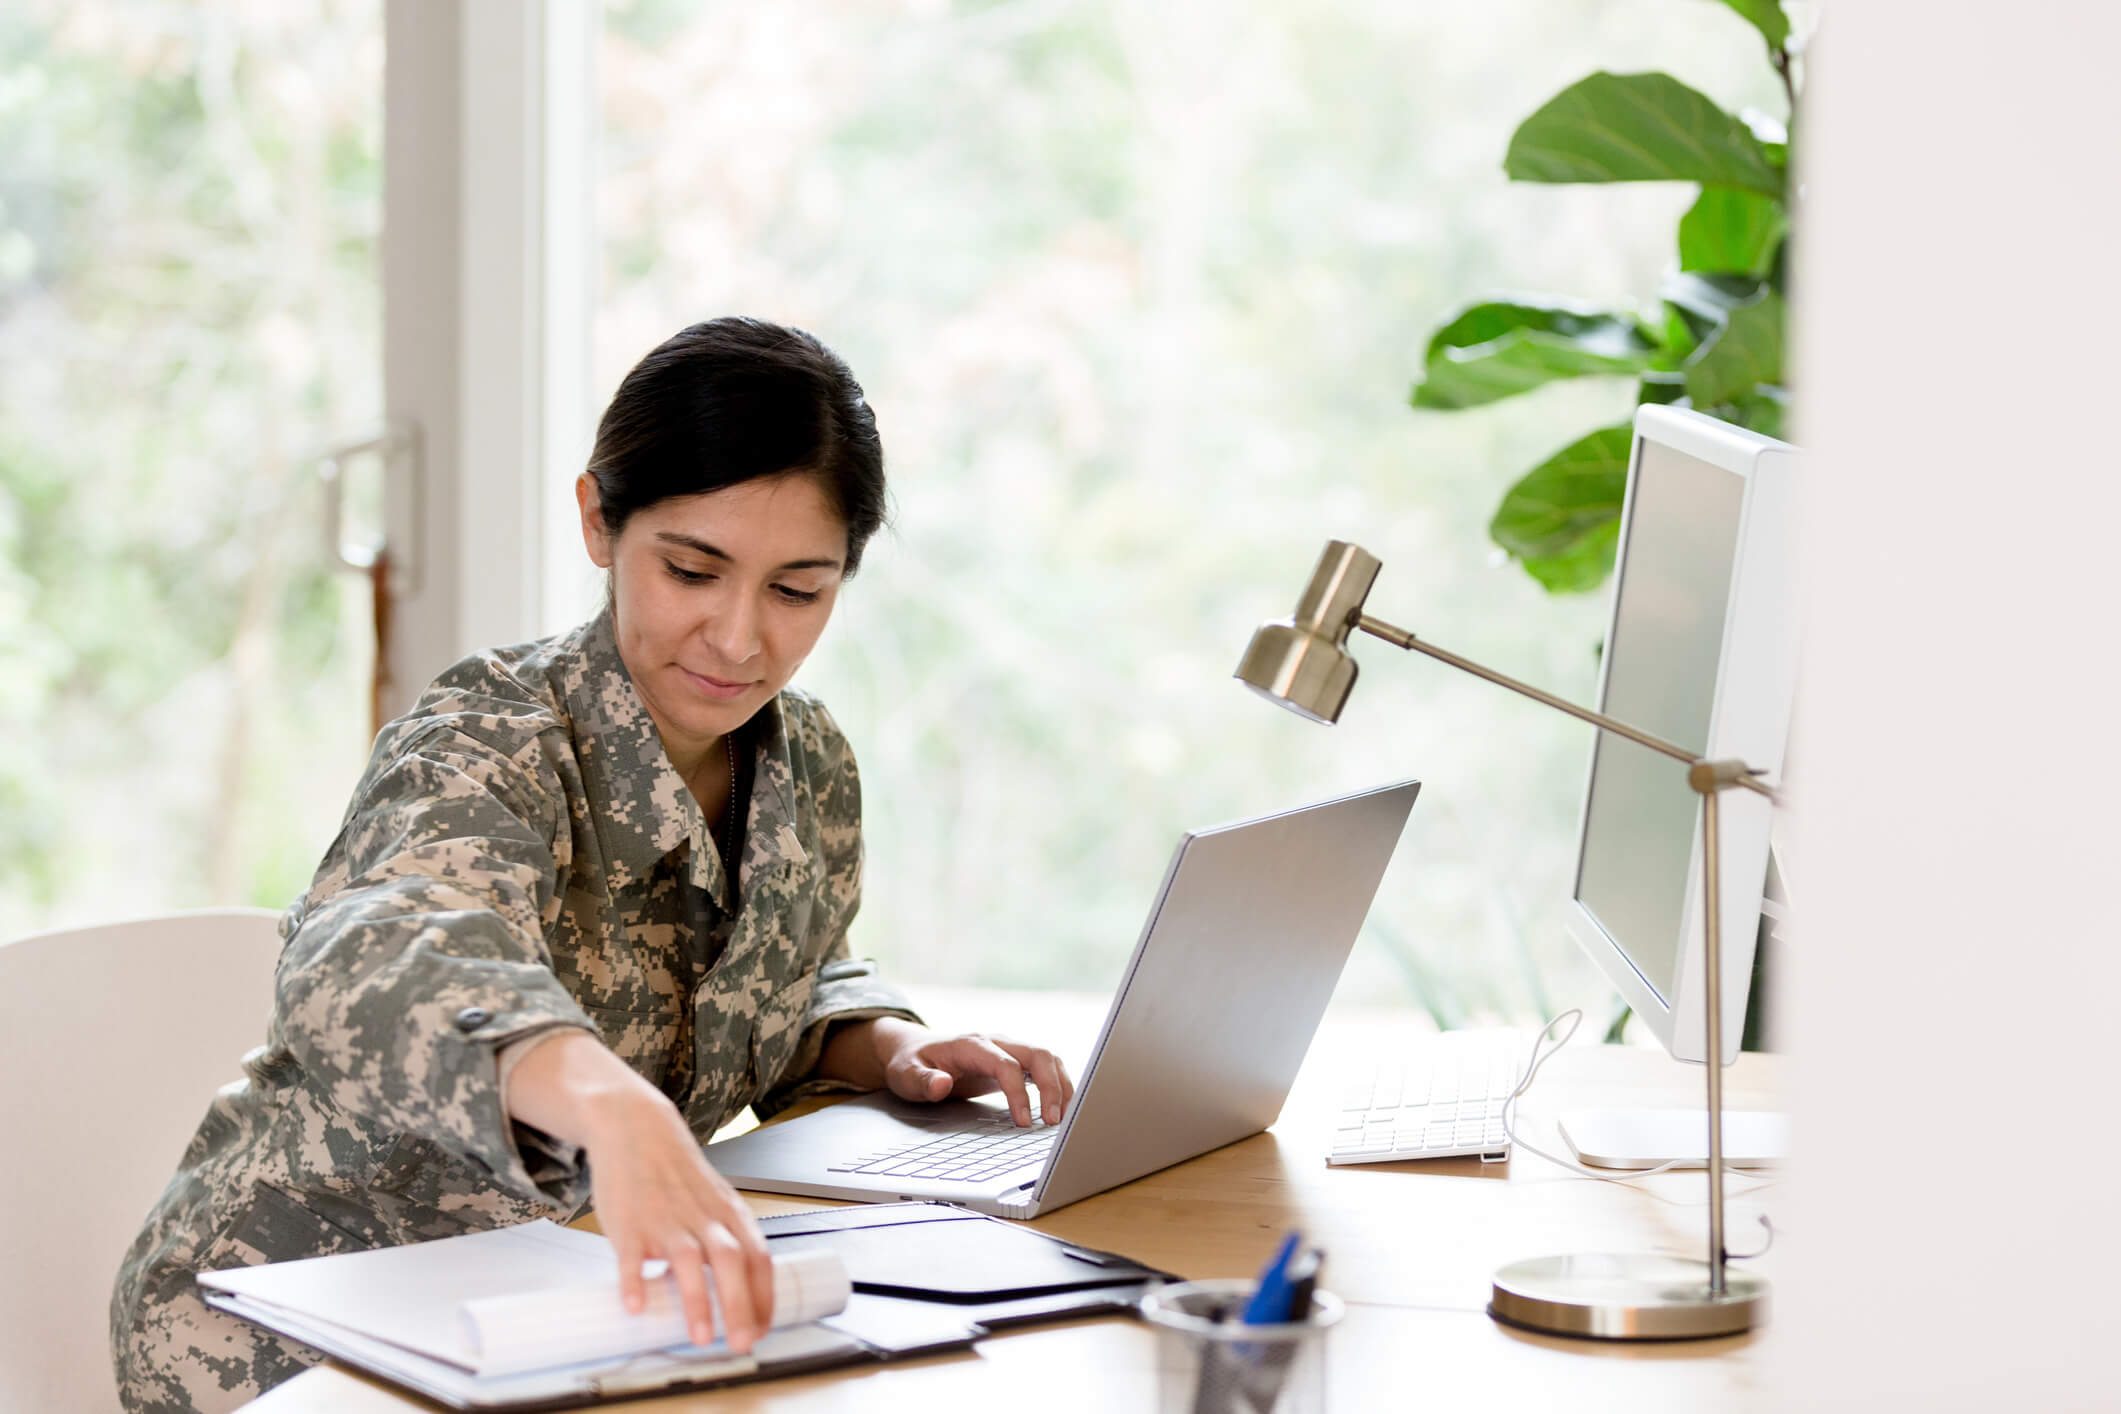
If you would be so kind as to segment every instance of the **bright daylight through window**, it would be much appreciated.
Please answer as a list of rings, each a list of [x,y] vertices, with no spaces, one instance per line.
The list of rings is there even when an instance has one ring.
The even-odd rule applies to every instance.
[[[14,0],[0,9],[0,810],[0,936],[212,904],[285,905],[308,881],[367,753],[369,648],[366,587],[330,568],[322,547],[316,456],[374,424],[381,410],[378,269],[383,44],[381,0],[313,0],[300,4],[172,4],[135,0]]]
[[[1594,688],[1602,596],[1550,596],[1493,548],[1485,528],[1501,490],[1525,468],[1633,405],[1626,379],[1584,379],[1451,416],[1406,406],[1428,334],[1458,305],[1498,290],[1556,290],[1619,306],[1655,287],[1692,187],[1511,185],[1500,158],[1520,118],[1590,70],[1667,70],[1731,107],[1780,108],[1755,35],[1725,7],[1680,0],[1495,0],[1469,7],[1368,0],[1131,3],[808,0],[802,5],[606,0],[599,68],[595,407],[637,356],[688,321],[742,312],[808,327],[847,357],[879,413],[897,510],[799,681],[833,708],[863,765],[870,867],[854,944],[909,981],[1103,989],[1112,983],[1179,832],[1413,775],[1426,789],[1351,965],[1343,996],[1426,1005],[1446,1025],[1607,1001],[1559,923],[1587,748],[1583,728],[1418,663],[1383,663],[1333,732],[1261,709],[1229,677],[1252,626],[1280,613],[1327,537],[1352,536],[1385,559],[1374,606],[1457,650],[1580,700]],[[0,11],[0,360],[0,924],[10,932],[209,903],[285,904],[328,843],[367,747],[366,586],[325,564],[313,472],[317,453],[376,425],[383,17],[379,0],[281,5],[28,0]]]
[[[1622,379],[1557,386],[1485,411],[1438,416],[1405,405],[1427,335],[1458,303],[1498,288],[1562,289],[1621,304],[1654,287],[1692,188],[1511,187],[1500,160],[1516,121],[1586,71],[1665,68],[1733,106],[1778,102],[1753,34],[1722,7],[1660,0],[1496,0],[1473,7],[1344,0],[1225,5],[824,0],[798,7],[612,0],[601,59],[603,272],[596,345],[597,404],[641,353],[688,319],[749,312],[809,327],[847,356],[876,406],[894,481],[898,532],[878,541],[800,682],[822,695],[850,734],[863,766],[870,869],[855,943],[910,979],[1104,989],[1116,976],[1179,832],[1413,774],[1427,786],[1349,969],[1342,997],[1425,1004],[1447,1023],[1608,1002],[1559,924],[1588,741],[1582,727],[1437,668],[1381,660],[1346,721],[1329,733],[1260,707],[1229,678],[1253,625],[1281,613],[1329,535],[1356,537],[1387,562],[1372,603],[1453,648],[1582,700],[1594,689],[1602,596],[1549,596],[1489,545],[1485,522],[1509,480],[1587,428],[1625,418],[1633,397]]]

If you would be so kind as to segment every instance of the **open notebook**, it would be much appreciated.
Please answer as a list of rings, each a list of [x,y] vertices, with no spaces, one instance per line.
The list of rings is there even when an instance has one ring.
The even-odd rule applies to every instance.
[[[455,1409],[554,1408],[647,1391],[772,1377],[874,1357],[862,1341],[819,1322],[844,1310],[851,1294],[847,1269],[838,1254],[824,1249],[775,1254],[775,1326],[748,1355],[688,1344],[675,1286],[667,1277],[650,1281],[648,1311],[632,1315],[621,1306],[611,1247],[602,1236],[542,1222],[393,1248],[206,1273],[198,1278],[209,1303],[396,1381]]]

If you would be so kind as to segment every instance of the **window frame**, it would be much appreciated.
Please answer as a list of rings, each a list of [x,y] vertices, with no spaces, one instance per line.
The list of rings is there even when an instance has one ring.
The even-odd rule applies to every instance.
[[[398,564],[384,710],[401,712],[446,665],[484,647],[528,639],[564,626],[582,601],[570,486],[589,448],[589,332],[594,283],[595,38],[601,9],[593,0],[385,0],[383,303],[384,416],[412,436],[412,453],[385,491],[385,544]]]

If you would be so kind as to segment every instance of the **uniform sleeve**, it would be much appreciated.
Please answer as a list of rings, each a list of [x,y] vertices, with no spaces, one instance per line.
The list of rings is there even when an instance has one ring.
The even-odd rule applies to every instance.
[[[858,1089],[847,1082],[815,1075],[832,1025],[882,1016],[895,1016],[919,1023],[921,1019],[901,992],[883,979],[874,960],[851,957],[847,932],[859,908],[863,865],[860,782],[852,750],[830,715],[813,703],[822,739],[815,800],[823,849],[818,899],[812,913],[813,937],[823,940],[812,991],[803,1019],[803,1032],[781,1081],[753,1106],[763,1119],[808,1095]]]
[[[564,795],[533,737],[516,746],[446,726],[431,728],[374,763],[312,893],[300,903],[276,977],[275,1028],[320,1091],[336,1106],[381,1128],[423,1137],[478,1166],[515,1191],[571,1207],[587,1194],[580,1153],[506,1118],[496,1051],[512,1042],[564,1025],[596,1029],[553,970],[541,923],[555,892]]]

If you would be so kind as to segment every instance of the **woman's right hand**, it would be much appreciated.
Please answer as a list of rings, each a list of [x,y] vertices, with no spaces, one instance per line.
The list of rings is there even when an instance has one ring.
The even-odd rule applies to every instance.
[[[707,1272],[720,1296],[723,1330],[731,1349],[747,1353],[769,1327],[774,1302],[770,1258],[749,1209],[707,1161],[677,1108],[587,1031],[572,1030],[538,1042],[512,1069],[507,1083],[507,1107],[513,1118],[587,1150],[598,1224],[616,1251],[623,1304],[637,1314],[646,1305],[641,1263],[652,1258],[667,1261],[679,1289],[691,1341],[705,1345],[715,1338]]]

